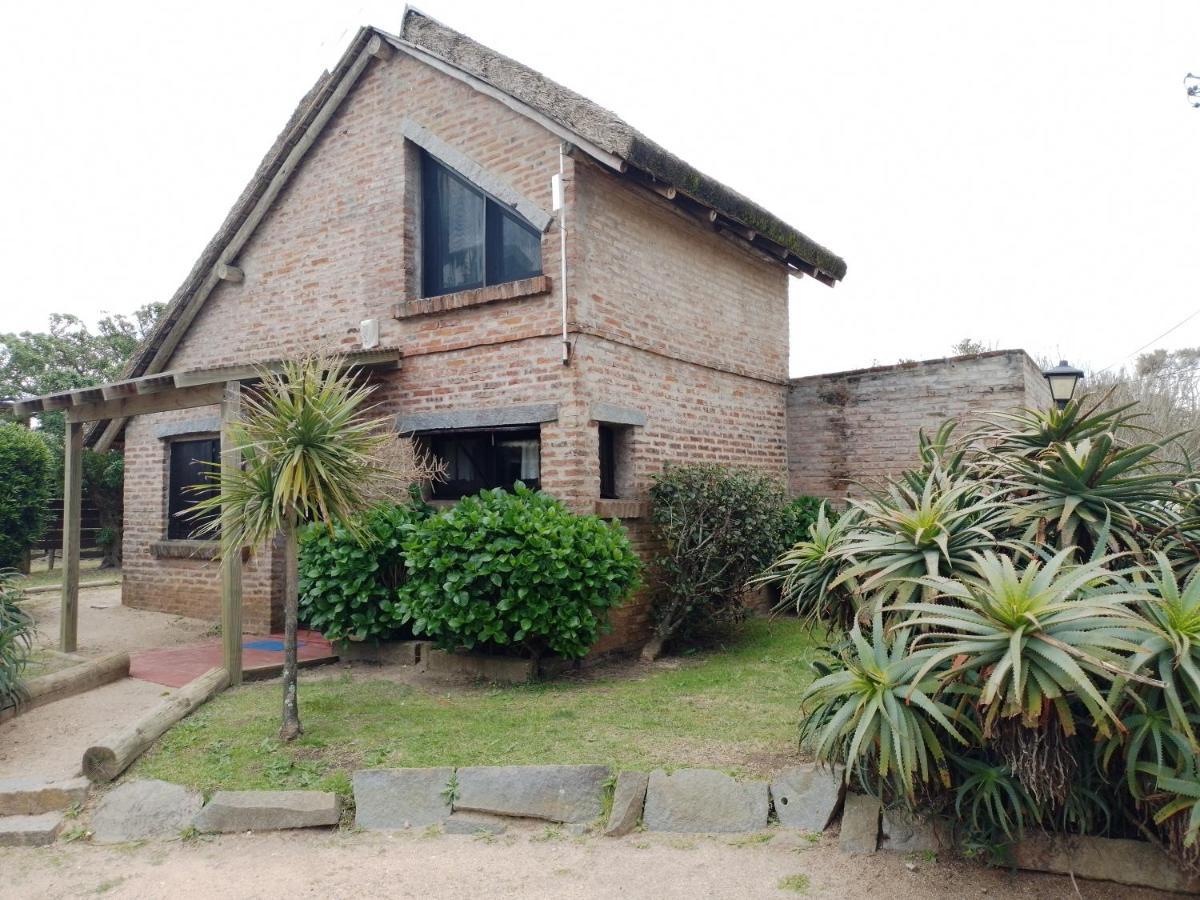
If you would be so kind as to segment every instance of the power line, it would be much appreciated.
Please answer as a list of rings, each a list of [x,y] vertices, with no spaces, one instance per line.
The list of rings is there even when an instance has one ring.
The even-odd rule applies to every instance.
[[[1139,353],[1166,337],[1200,314],[1200,309],[1197,309],[1185,318],[1161,334],[1137,349],[1115,361],[1107,366],[1097,371],[1098,374],[1103,372]]]

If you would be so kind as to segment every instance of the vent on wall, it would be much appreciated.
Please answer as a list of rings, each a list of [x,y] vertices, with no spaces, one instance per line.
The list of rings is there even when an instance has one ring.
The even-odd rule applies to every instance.
[[[361,320],[359,328],[361,349],[371,349],[377,347],[379,343],[379,323],[377,319],[371,319]]]

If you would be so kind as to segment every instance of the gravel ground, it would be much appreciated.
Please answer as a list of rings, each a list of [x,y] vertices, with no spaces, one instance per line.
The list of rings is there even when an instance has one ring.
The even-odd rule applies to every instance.
[[[208,898],[464,898],[645,898],[691,900],[698,898],[783,898],[796,896],[904,900],[958,900],[975,897],[1110,900],[1145,900],[1159,894],[1111,884],[1078,881],[1079,894],[1068,877],[997,871],[961,863],[909,858],[891,852],[856,858],[841,853],[830,835],[811,843],[799,835],[779,832],[766,843],[737,836],[632,835],[618,840],[597,837],[569,838],[552,829],[517,830],[489,839],[418,832],[397,834],[302,832],[227,836],[161,844],[101,847],[80,842],[36,850],[0,850],[0,898],[55,898],[103,896],[107,898],[203,897]]]

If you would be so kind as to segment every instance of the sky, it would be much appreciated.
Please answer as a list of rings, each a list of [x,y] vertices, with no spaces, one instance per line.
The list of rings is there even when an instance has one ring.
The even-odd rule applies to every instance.
[[[1200,303],[1199,110],[1188,106],[1183,75],[1200,71],[1200,2],[1004,2],[699,2],[424,0],[422,11],[601,103],[698,168],[742,192],[848,260],[848,277],[832,290],[810,279],[790,280],[791,370],[796,376],[943,356],[963,337],[1097,368],[1129,364],[1137,350],[1200,345]],[[398,31],[404,4],[330,0],[163,2],[8,0],[0,12],[0,76],[5,121],[0,149],[0,331],[44,330],[51,312],[72,312],[86,320],[171,298],[298,101],[322,70],[333,65],[361,23]]]

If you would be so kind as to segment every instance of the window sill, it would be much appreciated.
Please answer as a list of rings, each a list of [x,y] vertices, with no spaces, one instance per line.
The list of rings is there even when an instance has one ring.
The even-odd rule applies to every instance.
[[[647,518],[649,514],[649,505],[647,501],[632,499],[596,499],[595,504],[595,514],[601,518],[625,520]]]
[[[393,316],[398,319],[443,312],[506,300],[550,294],[552,284],[549,276],[541,275],[530,278],[427,298],[402,301],[394,307]]]
[[[150,545],[150,552],[153,557],[163,559],[215,560],[219,557],[220,545],[219,541],[205,540],[190,540],[170,539],[155,542]],[[242,551],[243,562],[249,557],[249,548],[243,546]]]

